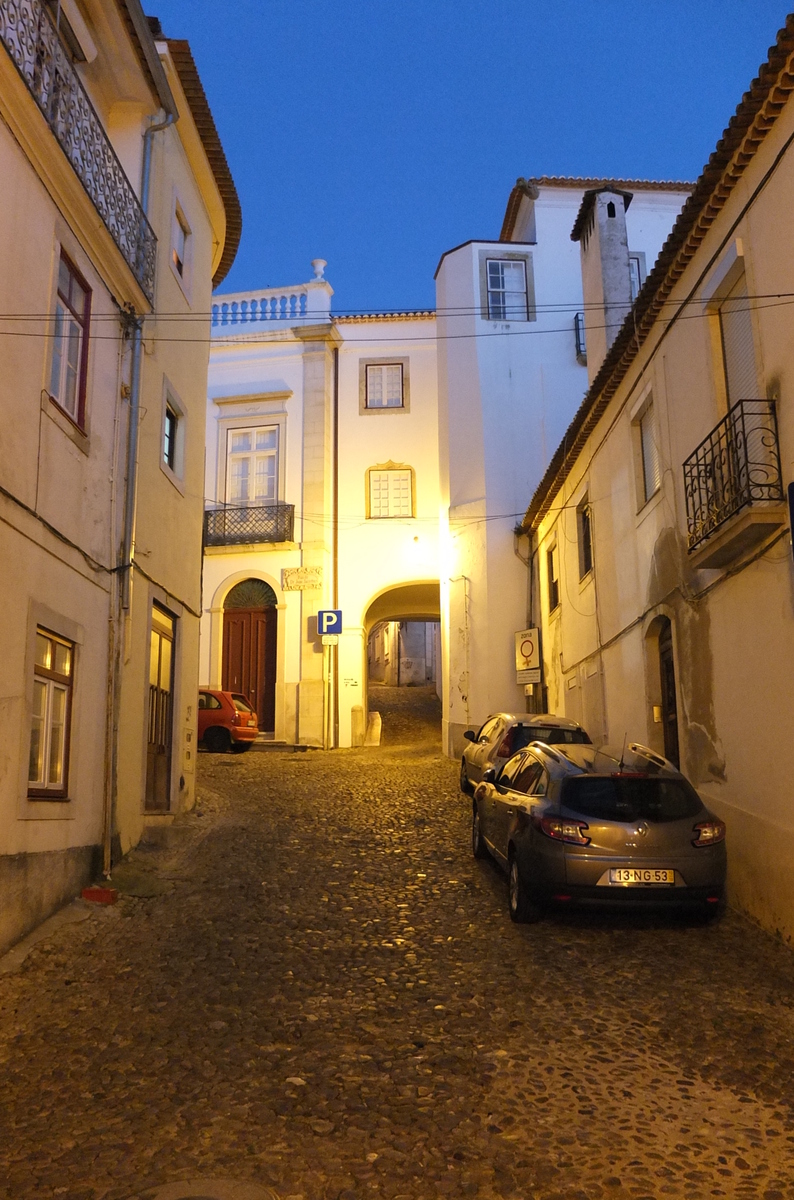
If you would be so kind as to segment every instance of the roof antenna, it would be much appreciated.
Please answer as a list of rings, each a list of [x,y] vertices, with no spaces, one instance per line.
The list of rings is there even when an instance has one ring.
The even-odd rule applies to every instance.
[[[624,739],[619,769],[618,773],[622,773],[624,765],[624,761],[625,757],[627,740],[627,730],[624,735]]]

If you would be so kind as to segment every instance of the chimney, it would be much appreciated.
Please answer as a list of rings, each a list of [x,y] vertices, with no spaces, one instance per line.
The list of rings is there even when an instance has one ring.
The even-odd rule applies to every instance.
[[[625,215],[633,194],[607,185],[585,192],[571,235],[571,239],[580,243],[584,303],[588,377],[591,384],[632,305],[628,242]]]

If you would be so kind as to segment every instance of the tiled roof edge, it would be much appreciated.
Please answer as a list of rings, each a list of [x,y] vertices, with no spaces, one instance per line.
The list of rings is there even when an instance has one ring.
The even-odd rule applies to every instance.
[[[746,92],[697,181],[621,329],[566,432],[530,502],[521,526],[526,530],[536,528],[549,509],[589,436],[624,378],[641,345],[645,342],[666,300],[767,133],[771,130],[794,88],[794,73],[785,70],[794,51],[794,14],[789,14],[756,78]],[[769,112],[760,114],[766,103]]]
[[[553,187],[562,187],[589,190],[607,186],[612,186],[622,190],[637,190],[677,192],[692,191],[696,185],[691,182],[664,180],[660,181],[578,177],[569,177],[541,176],[518,180],[509,197],[499,240],[509,242],[514,231],[521,201],[524,195],[532,195],[535,189],[542,186]]]

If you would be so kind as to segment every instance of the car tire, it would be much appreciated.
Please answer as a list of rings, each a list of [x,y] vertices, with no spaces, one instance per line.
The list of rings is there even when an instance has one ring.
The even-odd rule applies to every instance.
[[[476,803],[473,806],[471,832],[471,846],[473,856],[477,859],[483,859],[487,857],[488,853],[486,846],[481,833],[478,807]]]
[[[237,741],[232,743],[232,752],[239,754],[244,753],[250,750],[252,743],[247,741]]]
[[[228,753],[231,747],[231,736],[227,730],[219,726],[215,726],[206,730],[204,737],[204,743],[207,750],[213,753]]]
[[[516,923],[533,923],[538,921],[542,915],[540,907],[531,897],[522,878],[515,853],[510,855],[508,866],[508,895],[509,909],[511,920]]]
[[[469,781],[466,770],[465,762],[465,758],[462,758],[460,772],[460,789],[464,794],[471,795],[473,794],[474,788],[473,784]]]

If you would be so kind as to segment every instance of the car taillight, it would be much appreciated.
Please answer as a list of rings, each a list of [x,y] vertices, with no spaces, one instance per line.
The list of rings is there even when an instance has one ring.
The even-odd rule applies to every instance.
[[[231,723],[234,725],[239,725],[241,722],[241,717],[240,713],[236,711],[233,716]]]
[[[539,827],[545,835],[555,840],[578,845],[586,845],[590,844],[591,839],[582,832],[590,827],[586,822],[551,816],[543,816],[539,822]]]
[[[512,730],[510,734],[509,732],[502,741],[497,751],[497,757],[509,757],[512,753]]]
[[[723,841],[726,835],[726,827],[724,823],[720,821],[709,821],[697,823],[692,831],[697,835],[692,841],[693,846],[699,847],[713,845]]]

